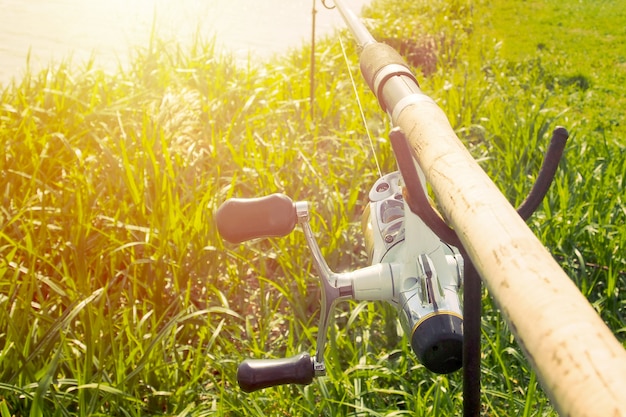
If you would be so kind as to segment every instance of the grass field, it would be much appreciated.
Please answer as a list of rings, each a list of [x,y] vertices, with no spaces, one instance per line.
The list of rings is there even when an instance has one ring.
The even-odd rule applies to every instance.
[[[108,75],[92,65],[66,63],[41,72],[28,74],[0,91],[0,140],[4,149],[0,166],[0,416],[139,415],[269,415],[410,415],[421,416],[460,415],[462,407],[462,374],[434,375],[417,362],[397,327],[395,310],[383,304],[345,304],[337,313],[326,356],[328,375],[306,387],[286,386],[245,395],[235,384],[236,365],[247,357],[283,357],[314,349],[319,308],[317,283],[301,233],[237,246],[224,244],[218,236],[212,215],[221,202],[232,196],[251,197],[277,192],[314,203],[313,228],[330,266],[338,271],[366,264],[359,221],[367,191],[378,175],[338,40],[330,38],[317,47],[316,93],[313,110],[309,101],[309,51],[306,46],[261,66],[242,66],[201,40],[188,50],[156,40],[135,55],[131,69]],[[532,184],[552,129],[560,123],[572,133],[552,190],[529,224],[623,344],[626,340],[626,204],[623,191],[626,184],[626,38],[624,1],[582,0],[578,2],[481,0],[421,1],[380,0],[366,14],[374,37],[394,44],[414,67],[423,89],[441,105],[461,139],[513,205],[522,201]],[[538,382],[486,291],[483,298],[483,414],[493,416],[555,416]],[[354,77],[382,171],[396,170],[387,138],[389,127],[375,100],[359,77]],[[357,75],[357,52],[346,34],[342,35],[351,70]]]

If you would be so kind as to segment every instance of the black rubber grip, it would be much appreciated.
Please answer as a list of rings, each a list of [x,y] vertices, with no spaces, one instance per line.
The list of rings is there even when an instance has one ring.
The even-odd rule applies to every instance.
[[[279,359],[263,359],[265,360],[252,359],[246,360],[238,366],[237,377],[238,383],[241,389],[246,392],[251,392],[265,388],[270,387],[287,384],[297,384],[306,385],[311,383],[315,373],[313,360],[308,353],[304,353],[289,358]]]
[[[232,243],[238,243],[256,238],[284,236],[290,233],[294,228],[297,222],[297,215],[293,201],[288,197],[282,194],[273,194],[268,196],[248,199],[232,198],[223,203],[216,212],[216,220],[218,231],[225,240]]]

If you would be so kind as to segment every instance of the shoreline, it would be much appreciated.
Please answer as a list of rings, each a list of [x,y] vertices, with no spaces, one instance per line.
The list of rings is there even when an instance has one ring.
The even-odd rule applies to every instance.
[[[237,0],[226,5],[198,5],[189,1],[170,5],[166,2],[160,10],[146,11],[144,5],[129,9],[125,2],[112,1],[112,6],[89,7],[85,6],[70,8],[74,0],[42,6],[36,0],[26,3],[15,1],[15,5],[6,5],[7,11],[0,18],[0,24],[4,33],[0,34],[0,59],[3,63],[0,73],[0,87],[21,79],[27,74],[69,61],[78,68],[93,58],[97,67],[109,71],[117,71],[120,65],[126,67],[132,61],[133,50],[147,48],[153,37],[163,42],[179,43],[184,47],[191,47],[195,41],[205,42],[215,38],[216,52],[230,54],[243,63],[256,58],[263,60],[310,42],[312,13],[310,0],[273,0],[283,9],[271,10],[272,16],[262,14],[271,12],[258,5],[251,6],[243,0]],[[319,40],[344,24],[338,12],[317,4],[316,36]],[[364,5],[372,3],[368,0],[357,0],[354,7],[360,12]],[[256,29],[247,34],[252,26]]]

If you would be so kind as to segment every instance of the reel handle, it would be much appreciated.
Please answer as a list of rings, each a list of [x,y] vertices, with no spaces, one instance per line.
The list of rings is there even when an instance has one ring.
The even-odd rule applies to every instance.
[[[314,359],[307,353],[303,353],[292,357],[280,359],[250,359],[246,360],[239,365],[237,372],[237,377],[238,383],[241,389],[246,392],[251,392],[265,388],[286,384],[296,384],[307,385],[311,383],[315,374]]]
[[[283,194],[272,194],[267,196],[255,198],[233,198],[226,201],[219,207],[216,213],[216,219],[218,231],[225,240],[232,243],[238,243],[257,238],[284,236],[292,232],[297,223],[297,213],[293,201],[287,196]]]

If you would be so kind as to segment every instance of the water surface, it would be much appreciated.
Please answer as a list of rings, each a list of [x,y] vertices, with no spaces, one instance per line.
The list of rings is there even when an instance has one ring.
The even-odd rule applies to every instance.
[[[197,34],[206,39],[215,37],[217,44],[244,60],[250,56],[264,58],[310,41],[313,0],[58,0],[0,0],[0,83],[6,83],[13,77],[20,77],[26,70],[27,57],[30,53],[30,67],[35,70],[68,57],[77,65],[93,56],[97,65],[111,70],[128,61],[131,48],[147,46],[153,30],[159,38],[183,43],[190,43]],[[344,26],[337,10],[327,10],[316,0],[316,31],[319,36],[331,32],[334,28]],[[358,13],[367,0],[348,0],[347,4]]]

